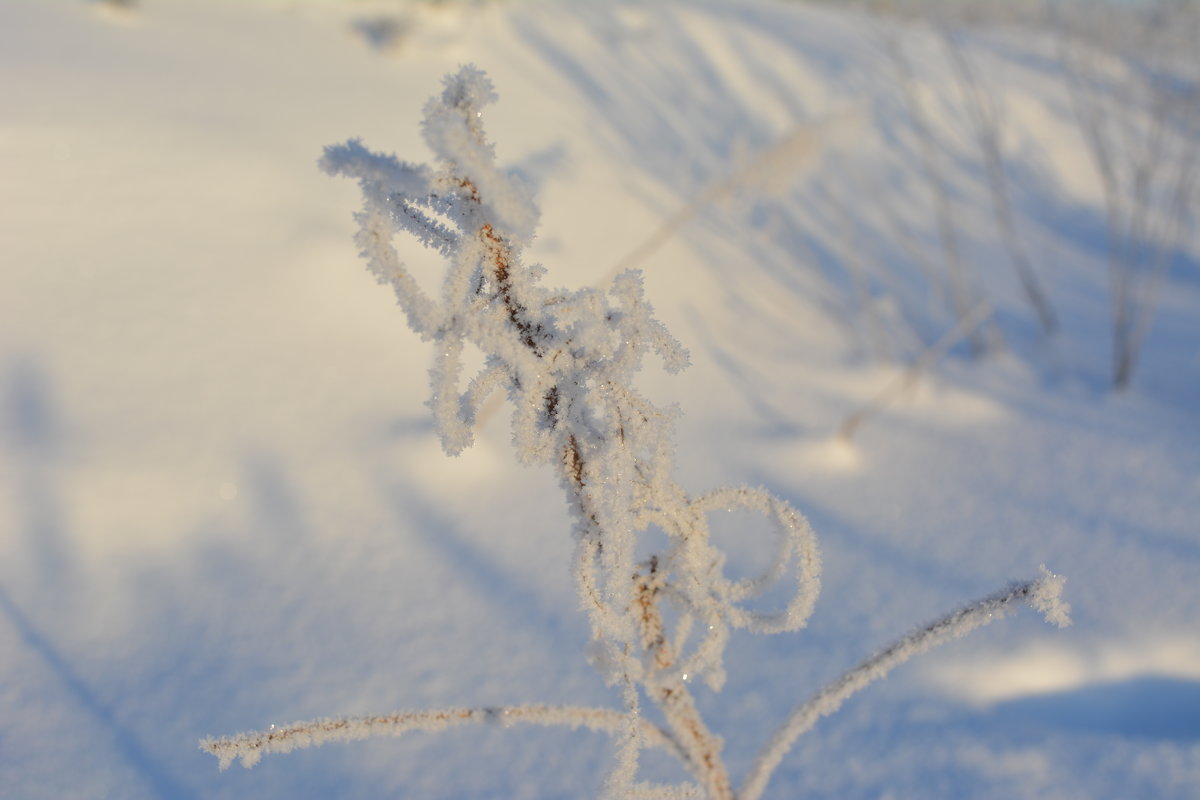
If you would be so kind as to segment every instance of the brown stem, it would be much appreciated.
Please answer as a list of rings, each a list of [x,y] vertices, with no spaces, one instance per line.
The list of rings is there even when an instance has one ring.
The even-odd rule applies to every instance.
[[[734,796],[728,773],[720,753],[723,742],[705,724],[690,693],[680,679],[648,693],[651,699],[661,708],[681,753],[712,800],[733,800]],[[496,295],[503,304],[509,319],[524,345],[541,359],[545,352],[538,340],[544,335],[542,326],[529,320],[527,309],[514,297],[510,267],[511,253],[509,246],[490,223],[484,223],[478,233],[487,253],[486,264],[495,283]],[[655,665],[660,669],[668,668],[673,660],[672,649],[663,631],[663,619],[659,608],[660,588],[666,578],[657,572],[657,558],[650,561],[650,574],[634,593],[637,609],[631,608],[630,613],[639,614],[643,634],[642,649],[655,654]],[[596,543],[595,557],[604,545],[603,529],[588,495],[587,467],[579,440],[570,432],[563,452],[562,465],[570,484],[581,518],[587,520]],[[553,386],[546,392],[544,409],[549,425],[555,425],[560,397],[559,387]],[[477,201],[477,189],[467,181],[464,186]]]
[[[686,753],[691,768],[706,790],[710,800],[731,800],[735,797],[727,769],[721,756],[722,740],[709,729],[695,705],[694,698],[682,681],[677,681],[670,686],[660,688],[652,698],[663,711],[669,729],[682,750]]]
[[[647,692],[648,698],[661,709],[672,737],[692,772],[712,800],[731,800],[735,797],[727,769],[721,755],[722,741],[705,723],[689,690],[682,680],[676,679],[668,685],[660,684]],[[660,571],[657,557],[652,556],[647,565],[646,574],[635,574],[634,607],[629,610],[637,617],[643,651],[655,654],[654,667],[660,671],[670,668],[674,660],[674,649],[665,634],[663,617],[659,604],[663,594],[659,591],[667,577]],[[600,547],[603,541],[599,520],[591,510],[586,485],[586,466],[577,439],[571,435],[564,453],[563,464],[574,491],[575,499],[582,517],[589,520]]]
[[[526,316],[527,309],[514,298],[512,292],[512,280],[510,270],[510,249],[505,241],[494,229],[490,223],[485,223],[480,229],[479,234],[484,243],[499,296],[503,303],[510,320],[520,335],[522,343],[540,358],[544,354],[536,339],[543,331],[541,325],[529,321]]]

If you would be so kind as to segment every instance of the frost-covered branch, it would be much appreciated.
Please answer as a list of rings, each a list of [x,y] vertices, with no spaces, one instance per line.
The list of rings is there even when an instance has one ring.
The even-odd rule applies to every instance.
[[[920,654],[1006,616],[1017,604],[1024,602],[1043,614],[1047,621],[1062,627],[1070,624],[1069,606],[1061,597],[1065,578],[1048,572],[1043,566],[1043,576],[1036,580],[1016,584],[949,614],[909,634],[847,672],[812,696],[806,703],[794,710],[762,749],[738,793],[739,800],[758,800],[774,771],[798,738],[820,719],[837,711],[846,700],[870,684],[887,676],[893,669]]]
[[[731,784],[720,755],[721,740],[706,727],[692,699],[690,681],[702,679],[715,690],[724,682],[723,651],[733,628],[775,633],[801,628],[814,608],[821,565],[814,536],[803,516],[781,500],[754,488],[726,488],[692,498],[673,478],[673,410],[657,407],[634,389],[634,376],[647,352],[658,355],[669,373],[687,366],[688,354],[653,315],[636,270],[615,275],[605,290],[586,288],[573,291],[542,287],[542,267],[523,263],[522,253],[539,214],[518,183],[496,167],[493,148],[484,135],[479,109],[496,99],[491,84],[479,70],[468,66],[446,80],[444,91],[426,106],[423,132],[438,161],[434,166],[412,165],[365,150],[356,140],[328,149],[322,163],[326,171],[358,180],[364,193],[357,240],[372,273],[391,285],[414,330],[438,343],[430,401],[445,450],[453,455],[471,444],[480,405],[491,392],[503,388],[513,406],[513,440],[521,462],[551,464],[557,471],[575,516],[575,577],[593,632],[592,661],[609,682],[621,688],[629,727],[619,738],[617,766],[607,785],[610,794],[624,796],[636,788],[637,754],[647,743],[638,717],[643,700],[659,708],[696,781],[711,797],[732,797]],[[724,575],[725,555],[712,545],[707,515],[734,508],[765,516],[777,534],[777,559],[763,575],[742,582]],[[390,238],[400,230],[444,254],[449,265],[437,300],[420,288],[401,262]],[[783,580],[795,584],[794,596],[775,612],[749,611],[744,605]],[[482,370],[462,388],[462,352],[469,342],[486,355]],[[639,561],[637,542],[653,526],[667,533],[668,546]]]
[[[491,722],[584,727],[608,733],[616,743],[616,758],[602,790],[607,797],[700,797],[731,800],[737,796],[721,753],[723,741],[704,721],[693,693],[697,682],[719,691],[725,679],[723,653],[734,629],[776,634],[801,629],[812,613],[819,590],[821,565],[815,534],[803,516],[783,500],[755,487],[727,487],[692,496],[674,480],[674,409],[657,407],[637,391],[634,378],[647,354],[655,354],[672,374],[688,365],[688,354],[655,317],[637,271],[621,272],[605,288],[551,289],[542,285],[543,269],[522,260],[539,213],[519,182],[498,168],[479,110],[496,98],[490,81],[471,65],[446,79],[443,92],[426,105],[422,132],[436,159],[434,165],[412,165],[368,150],[355,140],[327,149],[321,165],[328,173],[358,180],[364,198],[355,239],[371,272],[394,291],[412,329],[436,346],[429,404],[445,451],[453,456],[472,444],[480,407],[492,393],[503,392],[512,405],[512,438],[519,461],[554,468],[573,514],[574,580],[591,628],[590,661],[620,696],[621,710],[540,706],[422,711],[359,718],[319,720],[201,743],[224,767],[237,758],[249,767],[264,755],[335,741]],[[763,516],[775,539],[774,558],[761,574],[737,581],[726,574],[727,555],[713,544],[707,517],[732,510]],[[442,254],[447,264],[440,293],[427,292],[406,268],[391,240],[401,232]],[[689,770],[692,784],[651,787],[638,778],[640,753],[648,747],[667,749]],[[484,354],[484,364],[473,377],[464,376],[463,353],[469,344]],[[638,546],[654,528],[665,535],[665,544],[643,556]],[[908,656],[935,642],[929,633],[904,650]],[[766,611],[756,599],[783,594],[776,609]],[[643,708],[660,713],[662,727],[647,723]],[[953,628],[962,633],[974,624],[969,614]],[[1009,600],[995,599],[993,610],[1000,610]]]
[[[351,718],[319,719],[272,727],[267,730],[217,739],[209,738],[201,741],[201,748],[218,758],[222,771],[239,759],[244,767],[253,767],[265,754],[284,754],[333,742],[354,741],[381,736],[396,737],[414,731],[435,732],[468,725],[495,725],[506,727],[523,724],[584,729],[610,734],[619,733],[627,724],[626,714],[612,709],[560,706],[525,705],[491,708],[458,708],[406,712]],[[679,748],[667,732],[644,720],[639,723],[639,733],[648,745],[677,753]]]

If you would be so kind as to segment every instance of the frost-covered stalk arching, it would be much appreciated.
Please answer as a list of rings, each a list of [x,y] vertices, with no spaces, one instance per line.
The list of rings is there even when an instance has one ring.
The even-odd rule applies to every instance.
[[[541,286],[542,268],[524,264],[521,250],[532,234],[538,212],[517,184],[498,169],[480,123],[479,109],[495,98],[491,85],[479,70],[468,66],[446,81],[444,92],[426,106],[424,133],[439,162],[436,168],[417,167],[366,151],[355,141],[328,150],[322,163],[327,171],[359,179],[365,199],[358,242],[373,272],[392,286],[414,329],[438,343],[431,402],[445,449],[454,454],[470,444],[477,409],[491,391],[503,388],[513,405],[513,439],[521,461],[554,463],[575,514],[576,582],[593,631],[592,660],[611,683],[622,687],[629,721],[609,789],[623,796],[634,790],[638,754],[644,743],[637,711],[646,700],[662,709],[667,727],[697,780],[713,798],[733,796],[720,754],[720,740],[709,731],[696,710],[689,682],[702,678],[714,689],[723,683],[722,653],[731,627],[780,632],[801,627],[811,612],[818,590],[819,560],[812,531],[795,509],[761,491],[738,487],[691,498],[673,479],[672,412],[656,407],[632,388],[632,379],[647,351],[656,353],[671,373],[687,365],[688,355],[653,316],[637,272],[620,273],[608,289],[552,290]],[[710,544],[706,515],[711,511],[737,508],[766,514],[779,534],[778,556],[771,571],[755,580],[733,581],[723,575],[724,556]],[[406,272],[390,242],[395,229],[406,230],[442,252],[450,263],[439,299],[431,300]],[[784,577],[789,569],[797,574],[795,598],[775,615],[751,612],[738,605]],[[483,370],[463,386],[459,354],[469,341],[487,356]],[[638,560],[637,537],[653,526],[668,534],[666,550]]]
[[[518,183],[498,169],[481,124],[480,108],[496,97],[485,75],[470,65],[447,79],[443,92],[425,107],[424,137],[438,159],[434,167],[412,165],[368,151],[355,140],[328,149],[321,163],[326,172],[358,179],[364,196],[357,241],[375,277],[392,287],[413,329],[437,346],[430,403],[445,450],[453,455],[471,444],[477,410],[493,391],[503,390],[513,404],[512,437],[521,461],[554,465],[573,510],[576,584],[592,630],[591,661],[622,694],[623,710],[539,706],[406,712],[355,719],[318,720],[201,744],[226,765],[236,758],[253,765],[264,752],[281,752],[326,741],[492,721],[585,727],[610,733],[618,740],[618,756],[605,787],[609,797],[708,797],[717,800],[736,797],[721,754],[721,739],[708,728],[693,700],[692,685],[701,678],[714,691],[724,683],[722,656],[732,628],[772,633],[799,629],[810,616],[818,591],[820,564],[815,538],[805,519],[786,503],[757,488],[722,488],[692,497],[673,480],[673,411],[654,406],[631,386],[644,355],[653,351],[671,373],[687,365],[688,355],[653,316],[637,272],[620,273],[606,290],[551,290],[541,285],[542,269],[521,259],[537,219],[537,211]],[[762,575],[731,581],[724,573],[725,556],[711,544],[706,515],[721,510],[743,510],[763,514],[777,533],[776,555]],[[446,257],[448,267],[439,296],[428,295],[406,270],[391,242],[396,231],[408,232]],[[681,759],[695,783],[673,787],[648,786],[637,779],[639,755],[645,747],[663,748]],[[744,606],[779,581],[794,583],[795,593],[773,614]],[[485,354],[483,369],[464,383],[461,355],[468,342]],[[638,557],[637,541],[653,527],[667,535],[661,551]],[[764,785],[782,753],[779,745],[765,755],[755,785]],[[663,727],[649,723],[640,711],[646,703],[660,711]]]

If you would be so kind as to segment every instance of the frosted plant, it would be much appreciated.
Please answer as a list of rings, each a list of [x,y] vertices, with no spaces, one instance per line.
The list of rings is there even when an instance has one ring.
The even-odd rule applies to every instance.
[[[491,84],[481,71],[469,65],[445,80],[444,91],[425,107],[424,135],[438,159],[435,167],[414,165],[368,151],[356,140],[327,149],[321,164],[327,173],[358,179],[365,199],[356,240],[376,279],[391,286],[414,331],[437,345],[430,404],[446,452],[455,455],[471,444],[476,413],[491,392],[504,391],[513,405],[512,438],[520,461],[554,465],[573,509],[574,577],[592,629],[591,661],[622,697],[619,709],[539,706],[432,710],[347,719],[322,719],[201,743],[225,768],[235,759],[250,767],[265,754],[341,740],[489,722],[584,727],[609,733],[617,742],[616,757],[603,791],[609,797],[757,798],[796,737],[854,693],[914,654],[996,618],[1023,599],[1064,624],[1067,610],[1058,599],[1063,579],[1048,575],[1007,589],[930,625],[880,652],[802,704],[767,743],[740,791],[735,792],[721,755],[722,740],[704,723],[692,696],[697,681],[719,691],[725,678],[722,655],[733,628],[771,634],[803,627],[819,593],[820,561],[813,532],[799,512],[759,488],[723,488],[692,497],[672,479],[672,410],[658,408],[631,387],[644,355],[653,351],[671,373],[688,365],[688,354],[653,316],[637,271],[618,274],[605,292],[591,287],[569,292],[542,287],[542,268],[522,262],[522,247],[532,236],[538,213],[523,188],[498,168],[481,124],[480,108],[496,99]],[[710,542],[707,514],[734,509],[763,514],[777,533],[776,557],[761,575],[737,581],[725,576],[725,555]],[[439,298],[426,295],[400,261],[391,241],[397,231],[406,231],[443,255],[449,264]],[[661,748],[678,757],[693,779],[679,786],[649,785],[638,778],[639,757],[645,748]],[[795,590],[778,611],[766,612],[745,605],[781,581]],[[461,356],[468,341],[485,353],[483,369],[463,383]],[[638,545],[654,527],[666,535],[662,551],[639,557]],[[657,709],[662,725],[649,722],[644,707]]]

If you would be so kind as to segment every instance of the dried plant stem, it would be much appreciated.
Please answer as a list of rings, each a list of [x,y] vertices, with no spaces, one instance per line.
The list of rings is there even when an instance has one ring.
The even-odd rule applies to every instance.
[[[505,727],[520,724],[581,728],[609,734],[619,733],[630,723],[624,711],[600,708],[538,705],[409,711],[353,718],[317,719],[219,739],[208,738],[201,742],[201,749],[219,758],[219,767],[224,770],[237,758],[247,767],[253,766],[266,754],[282,754],[335,741],[354,741],[376,736],[399,736],[412,731],[439,731],[467,725],[495,724]],[[638,723],[643,741],[648,745],[679,753],[679,747],[671,735],[649,722],[642,720]]]
[[[707,726],[695,704],[693,696],[684,683],[680,681],[673,685],[659,689],[656,702],[662,709],[675,739],[686,756],[686,761],[710,800],[731,800],[735,797],[727,769],[721,755],[722,741]]]
[[[846,673],[816,693],[804,704],[795,709],[764,746],[738,792],[737,800],[758,800],[774,771],[799,737],[813,727],[818,720],[837,711],[846,700],[867,686],[887,676],[892,670],[915,656],[955,639],[1005,616],[1016,603],[1025,602],[1045,614],[1047,620],[1061,626],[1068,624],[1067,609],[1061,600],[1062,579],[1043,570],[1043,578],[1016,584],[947,615],[893,643]]]
[[[705,723],[686,684],[681,680],[671,680],[669,684],[646,688],[649,698],[662,712],[670,732],[670,738],[681,760],[690,770],[710,800],[733,800],[734,794],[727,768],[721,756],[722,742]],[[562,460],[581,517],[591,522],[591,529],[585,535],[580,557],[580,574],[584,576],[583,591],[594,611],[602,613],[604,604],[592,570],[600,553],[603,537],[594,508],[595,500],[588,491],[587,467],[577,444],[573,439]],[[656,665],[661,672],[669,669],[674,659],[674,649],[663,628],[663,616],[659,606],[659,594],[643,581],[633,603],[640,609],[640,637],[646,651],[654,654]],[[636,713],[637,695],[634,689],[632,698],[627,700],[627,714]],[[657,569],[657,560],[653,558],[648,569],[652,575]],[[635,583],[642,577],[635,574]],[[628,660],[633,654],[624,653]]]
[[[704,722],[689,691],[682,681],[674,681],[672,685],[649,692],[650,699],[661,709],[682,757],[711,800],[733,800],[733,790],[727,769],[720,755],[721,743]],[[603,498],[595,496],[590,484],[591,471],[579,440],[571,434],[560,462],[565,484],[571,487],[579,518],[587,522],[583,537],[596,544],[587,562],[594,564],[606,538],[597,507],[603,504]],[[509,288],[509,248],[489,224],[479,231],[487,252],[487,260],[499,289],[499,298],[512,325],[520,334],[521,343],[541,359],[542,354],[534,337],[534,328],[525,317],[525,310],[514,299]],[[546,424],[552,428],[560,424],[556,411],[560,388],[556,385],[548,389],[545,410]],[[661,625],[662,615],[658,608],[657,595],[647,594],[644,615]],[[630,687],[626,701],[626,719],[637,720],[637,689]],[[597,610],[605,606],[594,583],[588,592]],[[633,752],[635,757],[644,735],[639,724]],[[662,644],[665,638],[661,633],[650,642],[650,649]],[[612,488],[601,483],[599,491],[611,492]],[[633,654],[625,653],[625,658],[630,660]]]

